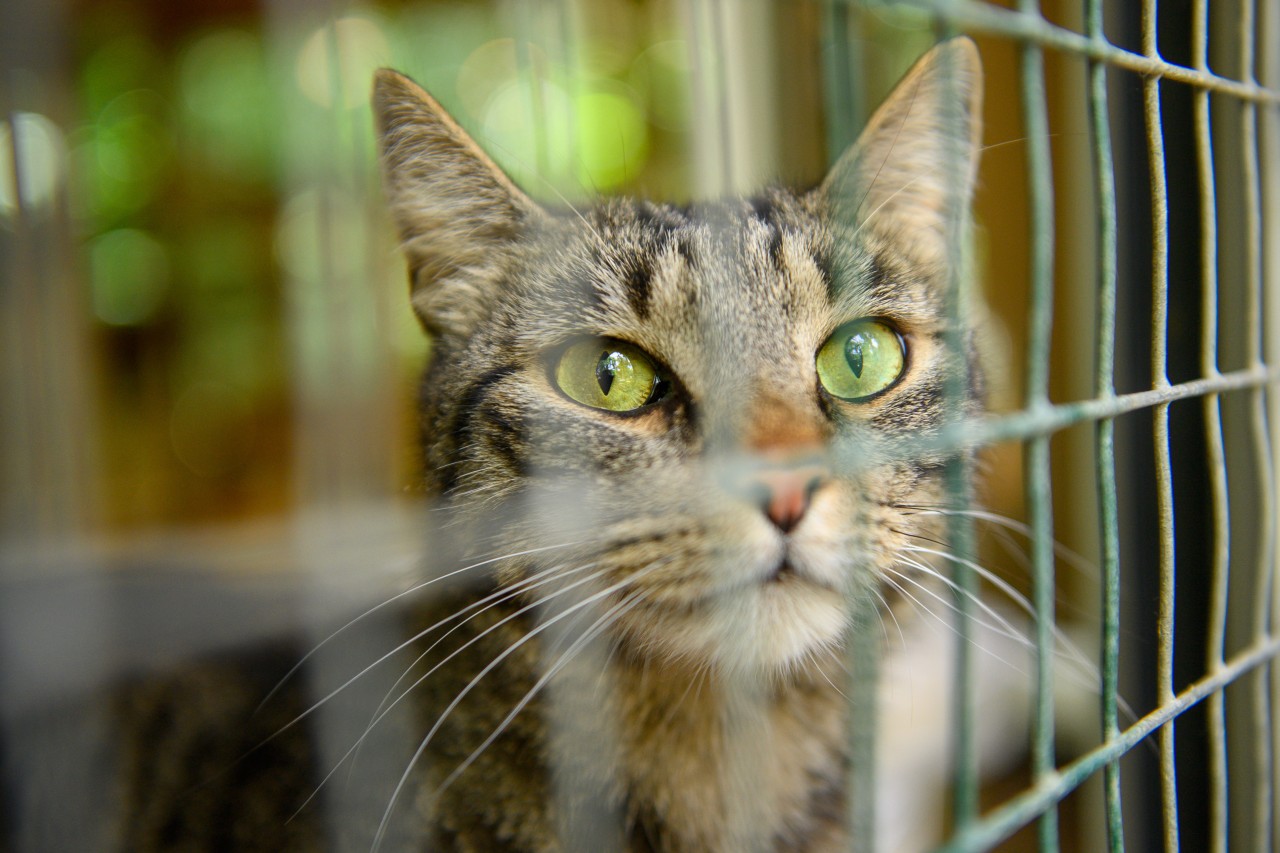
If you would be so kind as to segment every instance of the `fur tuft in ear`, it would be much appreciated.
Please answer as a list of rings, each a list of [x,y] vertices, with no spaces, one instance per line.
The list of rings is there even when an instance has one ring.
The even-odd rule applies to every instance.
[[[413,306],[424,326],[433,333],[468,335],[489,301],[485,295],[502,273],[510,247],[524,226],[542,213],[429,94],[403,75],[383,68],[375,76],[373,99],[386,192],[410,265]]]
[[[937,45],[911,68],[871,119],[856,143],[841,156],[817,192],[833,217],[893,240],[913,259],[929,266],[945,262],[958,225],[966,217],[976,172],[981,136],[982,68],[975,44],[964,36]]]

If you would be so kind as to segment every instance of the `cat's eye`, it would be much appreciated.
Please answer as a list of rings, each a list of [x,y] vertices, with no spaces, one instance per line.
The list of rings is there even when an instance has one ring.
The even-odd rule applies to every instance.
[[[554,369],[554,381],[562,392],[575,401],[589,407],[621,413],[631,412],[662,399],[670,385],[651,357],[633,345],[605,338],[588,338],[572,344],[561,353]]]
[[[906,361],[906,348],[901,336],[890,326],[881,320],[864,318],[843,325],[821,346],[816,358],[816,367],[819,380],[828,393],[850,402],[865,401],[885,391],[894,385],[904,372]]]

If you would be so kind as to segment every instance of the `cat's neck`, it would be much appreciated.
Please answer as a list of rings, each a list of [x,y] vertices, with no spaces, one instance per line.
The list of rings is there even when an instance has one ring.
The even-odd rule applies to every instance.
[[[835,686],[845,680],[836,655],[807,663],[784,678],[766,679],[730,676],[644,661],[622,660],[614,664],[612,688],[619,727],[620,765],[634,812],[631,816],[649,836],[673,836],[674,849],[741,851],[835,849],[841,840],[845,767],[846,701]]]
[[[431,745],[430,775],[435,785],[464,760],[475,765],[431,804],[447,839],[459,849],[491,849],[499,838],[510,850],[558,850],[575,815],[611,813],[629,837],[608,849],[751,853],[844,850],[844,782],[847,769],[847,702],[836,686],[848,682],[838,653],[814,656],[783,679],[741,678],[633,655],[606,642],[580,647],[562,667],[564,647],[545,634],[532,634],[537,623],[511,600],[481,611],[458,626],[459,659],[422,683],[423,726],[434,727],[442,710],[472,685],[473,689],[449,716]],[[417,615],[424,626],[458,609],[445,596]],[[495,677],[472,680],[472,675],[509,650]],[[524,694],[534,698],[521,714],[503,721]],[[540,676],[553,668],[558,673],[539,690]],[[480,748],[488,734],[501,731],[496,741]]]

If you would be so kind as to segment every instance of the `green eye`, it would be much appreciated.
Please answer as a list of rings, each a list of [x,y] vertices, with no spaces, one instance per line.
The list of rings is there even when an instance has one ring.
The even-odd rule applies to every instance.
[[[616,412],[630,412],[665,397],[668,384],[658,371],[651,358],[638,348],[622,342],[599,338],[589,338],[573,344],[563,351],[555,367],[554,376],[556,384],[570,398],[586,406]]]
[[[842,326],[825,342],[817,354],[816,367],[819,379],[826,390],[834,396],[853,402],[864,401],[890,388],[901,376],[905,367],[905,345],[895,330],[879,320],[863,318]]]

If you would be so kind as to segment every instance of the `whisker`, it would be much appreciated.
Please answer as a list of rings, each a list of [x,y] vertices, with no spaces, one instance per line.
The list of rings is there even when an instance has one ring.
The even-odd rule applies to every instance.
[[[370,734],[377,721],[384,717],[381,713],[392,695],[417,664],[426,658],[446,638],[482,613],[529,590],[587,569],[596,564],[589,563],[577,568],[563,571],[563,564],[554,566],[496,591],[462,608],[415,635],[414,641],[421,639],[437,629],[471,610],[476,610],[440,636],[415,658],[388,689],[372,714],[363,734],[356,744],[357,748],[352,758],[352,766],[358,757],[360,743]]]
[[[1096,665],[1057,624],[1051,626],[1055,646],[1059,646],[1065,654],[1064,660],[1073,663],[1088,680],[1083,682],[1095,690],[1101,683],[1101,676]],[[1014,601],[1033,621],[1037,619],[1036,612],[1028,600],[986,568],[947,553],[934,551],[930,548],[907,546],[908,551],[931,553],[955,562],[962,562],[992,583]],[[904,557],[914,567],[941,580],[950,587],[959,590],[951,579],[932,567]],[[976,604],[996,616],[977,595],[964,590]],[[1008,623],[1004,623],[1011,630],[1016,630]]]
[[[973,637],[963,635],[952,623],[935,612],[913,595],[902,585],[894,583],[895,587],[914,602],[918,606],[940,623],[947,627],[953,634],[965,640],[974,647],[1017,672],[1026,675],[1025,670],[993,652]],[[931,589],[903,573],[890,569],[888,570],[903,580],[911,583],[938,600],[952,610],[958,612],[956,605],[947,601]],[[991,630],[1001,633],[987,623],[974,619],[976,623]]]
[[[498,561],[581,544],[577,542],[569,542],[556,545],[540,547],[503,555],[484,560],[415,585],[385,600],[361,613],[327,636],[295,663],[268,693],[255,709],[256,715],[278,692],[306,663],[310,659],[335,638],[362,620],[397,601],[432,584]],[[380,659],[375,663],[380,663],[385,657]],[[291,726],[296,720],[287,725]]]
[[[459,693],[443,711],[411,757],[391,796],[376,833],[372,849],[376,852],[386,831],[392,810],[414,767],[445,720],[478,683],[484,677],[529,640],[576,611],[593,603],[640,579],[646,570],[631,575],[557,614],[528,632],[487,664]]]
[[[1060,659],[1072,665],[1073,669],[1066,670],[1073,683],[1097,693],[1101,688],[1101,676],[1097,666],[1056,624],[1052,629],[1055,642],[1055,654],[1062,655]],[[900,556],[902,561],[940,580],[957,591],[963,593],[1018,635],[1007,638],[1017,640],[1022,644],[1034,648],[1034,642],[1020,634],[1014,627],[989,608],[978,596],[970,591],[959,589],[952,580],[926,564]],[[1119,709],[1129,719],[1136,720],[1137,716],[1127,701],[1118,695],[1117,700]],[[974,621],[994,631],[992,626],[979,620]]]
[[[428,678],[456,656],[491,632],[545,602],[608,573],[609,569],[602,569],[533,602],[508,615],[452,651],[404,690],[371,721],[365,731],[337,761],[334,766],[320,781],[312,793],[295,812],[295,816],[315,798],[326,783],[369,735],[379,722],[383,719],[404,699]],[[383,660],[388,656],[425,636],[442,622],[431,628],[419,633],[379,660]],[[314,707],[305,713],[312,713]],[[335,694],[330,694],[324,701]]]
[[[529,577],[502,588],[460,609],[438,621],[415,636],[415,641],[423,638],[449,622],[459,618],[470,611],[475,611],[440,636],[417,657],[389,689],[375,712],[380,711],[386,700],[414,666],[421,661],[445,639],[454,632],[482,613],[529,590],[593,567],[595,563],[588,563],[573,569],[564,570],[564,564],[558,564]]]
[[[493,743],[545,685],[557,674],[592,640],[638,604],[643,596],[635,594],[616,604],[589,626],[525,694],[489,736],[457,767],[445,778],[432,795],[437,797],[471,766],[479,755]]]
[[[882,575],[881,580],[896,590],[905,597],[912,601],[918,607],[926,613],[933,617],[934,621],[944,624],[948,623],[922,603],[905,588],[893,578],[886,575]],[[939,635],[938,630],[932,623],[927,622],[923,623],[936,635],[935,636]],[[954,627],[949,626],[954,634],[955,630]]]
[[[983,600],[980,595],[962,588],[952,580],[924,564],[907,557],[899,557],[900,561],[940,581],[957,593],[965,596],[996,622],[992,624],[970,616],[974,622],[998,635],[1014,641],[1029,649],[1034,649],[1035,645],[1033,641],[1022,633],[997,611]],[[898,576],[918,586],[951,607],[959,614],[959,610],[953,603],[948,602],[932,590],[907,574],[890,568]]]
[[[1030,601],[1010,584],[990,570],[974,562],[943,551],[908,544],[904,549],[909,552],[930,554],[967,567],[974,571],[1002,592],[1035,622],[1038,618],[1035,608]],[[1087,658],[1062,631],[1056,624],[1051,626],[1054,638],[1073,654],[1079,662],[1092,667]],[[939,577],[944,577],[940,572],[922,565],[916,565],[920,569],[934,574]]]
[[[1028,524],[1002,515],[984,510],[929,506],[906,506],[902,508],[915,509],[924,514],[933,514],[945,516],[958,516],[969,517],[1008,529],[1018,533],[1028,539],[1035,539],[1035,533]],[[1098,578],[1099,568],[1094,562],[1054,539],[1053,546],[1055,556],[1087,577]]]
[[[832,688],[839,695],[847,702],[851,701],[847,695],[837,686],[835,684],[820,666],[816,666],[817,671],[822,677]]]
[[[878,614],[884,634],[886,647],[888,646],[889,642],[887,631],[884,621],[884,612],[887,612],[894,623],[899,636],[902,647],[906,647],[905,635],[899,622],[896,617],[891,606],[879,590],[873,589],[873,593],[879,601],[883,609],[878,608]]]

